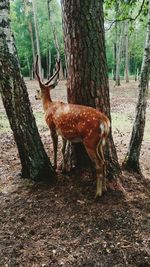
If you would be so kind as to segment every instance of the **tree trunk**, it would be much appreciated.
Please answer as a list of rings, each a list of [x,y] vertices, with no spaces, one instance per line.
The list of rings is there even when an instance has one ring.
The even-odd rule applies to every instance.
[[[35,63],[36,56],[35,53],[34,41],[33,32],[32,24],[29,20],[28,25],[30,36],[31,41],[32,49],[33,63]]]
[[[51,0],[47,0],[48,11],[49,21],[50,22],[50,26],[52,29],[52,31],[54,39],[55,48],[57,52],[57,58],[61,59],[60,58],[60,50],[58,41],[55,27],[53,24],[53,22],[51,18],[51,5],[50,7]],[[59,78],[60,80],[64,80],[63,68],[62,67],[62,63],[60,60],[60,65]]]
[[[41,181],[54,182],[54,172],[48,157],[45,151],[38,132],[35,122],[28,96],[26,87],[23,79],[20,72],[20,68],[17,55],[16,48],[14,42],[12,33],[10,27],[9,10],[9,1],[5,0],[0,1],[0,11],[1,9],[0,18],[0,90],[2,97],[3,102],[10,124],[18,150],[21,162],[22,168],[22,177],[30,178],[37,181]]]
[[[28,28],[31,42],[32,49],[33,63],[35,63],[36,56],[35,54],[34,39],[33,31],[32,22],[30,21],[29,14],[29,4],[28,0],[24,0],[24,12],[27,19]]]
[[[119,8],[119,2],[117,1],[114,3],[115,7],[115,21],[116,19],[115,24],[115,39],[113,45],[113,49],[114,55],[113,53],[114,59],[114,73],[113,80],[116,81],[116,74],[117,58],[117,51],[118,35],[118,22],[117,20]]]
[[[29,76],[30,80],[32,79],[32,75],[30,67],[29,59],[27,55],[26,60],[26,61],[28,69]]]
[[[126,19],[125,24],[125,80],[127,84],[129,81],[129,58],[128,43],[128,22]]]
[[[139,69],[137,67],[135,75],[135,81],[138,81],[139,79]]]
[[[117,53],[116,62],[116,81],[115,85],[118,86],[120,86],[120,66],[121,60],[122,44],[122,39],[124,28],[122,24],[121,34],[120,32],[120,38],[118,38],[117,50],[116,55]]]
[[[113,78],[114,82],[116,79],[116,63],[117,59],[115,58],[117,58],[116,47],[116,43],[113,44],[114,48],[114,65]]]
[[[52,59],[51,58],[52,54],[51,56],[51,51],[49,47],[48,52],[48,79],[50,77],[51,73],[51,63]]]
[[[66,62],[67,63],[68,77],[67,85],[68,99],[69,103],[75,103],[94,107],[102,111],[110,118],[109,88],[106,61],[104,33],[104,27],[103,6],[102,1],[80,0],[78,1],[62,0],[63,25],[65,42]],[[112,136],[112,132],[110,132],[109,141],[109,150],[107,146],[106,158],[108,161],[108,176],[112,178],[120,172],[116,151]],[[77,159],[74,162],[78,168],[83,167],[84,163],[87,165],[86,154],[81,144],[75,144],[73,149],[69,145],[68,156],[68,163],[71,167],[72,159],[73,158]]]
[[[145,46],[141,71],[139,83],[139,93],[138,102],[136,108],[136,115],[135,120],[133,126],[131,138],[127,154],[126,155],[123,165],[125,169],[133,171],[140,173],[141,171],[139,161],[140,154],[142,141],[143,139],[145,124],[146,110],[148,93],[148,89],[150,70],[150,0],[149,2],[148,21],[147,28],[147,32]]]
[[[36,41],[37,53],[39,57],[38,58],[39,73],[42,78],[42,73],[41,60],[40,45],[39,32],[37,18],[37,13],[36,0],[32,0],[33,11],[34,21],[35,33],[36,37]]]

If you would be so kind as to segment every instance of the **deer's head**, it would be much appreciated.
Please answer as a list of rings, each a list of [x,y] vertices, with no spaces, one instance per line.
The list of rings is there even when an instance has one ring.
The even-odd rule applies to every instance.
[[[35,72],[38,82],[39,82],[40,90],[38,88],[37,93],[35,96],[36,100],[37,100],[41,99],[44,94],[48,91],[55,88],[58,82],[58,76],[60,69],[60,59],[56,60],[56,70],[54,74],[50,77],[46,83],[43,82],[41,77],[40,77],[38,65],[38,54],[36,58],[35,68]]]

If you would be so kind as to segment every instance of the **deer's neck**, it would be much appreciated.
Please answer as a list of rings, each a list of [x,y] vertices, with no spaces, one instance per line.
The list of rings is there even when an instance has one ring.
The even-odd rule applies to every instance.
[[[52,99],[51,99],[49,90],[48,89],[43,92],[42,93],[42,98],[43,108],[45,112],[49,107],[52,102]]]

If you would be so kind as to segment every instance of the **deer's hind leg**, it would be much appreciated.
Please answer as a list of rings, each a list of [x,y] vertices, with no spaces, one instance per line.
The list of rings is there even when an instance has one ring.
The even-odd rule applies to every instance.
[[[102,196],[102,194],[105,190],[106,191],[105,171],[105,164],[103,150],[103,145],[101,141],[94,143],[96,142],[92,142],[92,137],[90,140],[86,140],[84,143],[84,145],[89,156],[94,163],[95,163],[96,173],[97,184],[96,189],[96,198]]]
[[[106,165],[104,155],[104,143],[105,143],[103,139],[101,140],[100,141],[97,146],[97,153],[100,163],[101,161],[102,169],[102,190],[103,192],[107,191],[106,182]]]

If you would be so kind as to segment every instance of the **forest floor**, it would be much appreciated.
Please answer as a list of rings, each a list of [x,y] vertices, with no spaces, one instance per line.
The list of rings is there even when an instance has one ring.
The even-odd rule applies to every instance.
[[[1,165],[0,169],[1,173],[0,190],[0,267],[15,267],[19,266],[24,267],[35,267],[50,266],[55,267],[59,266],[70,267],[74,266],[79,267],[115,267],[135,266],[142,267],[150,266],[150,254],[149,239],[150,227],[149,219],[150,197],[149,193],[150,177],[150,99],[149,96],[147,111],[147,118],[144,138],[142,146],[141,157],[141,164],[143,176],[136,175],[123,171],[121,179],[124,190],[123,194],[113,191],[108,191],[97,203],[94,199],[96,185],[96,181],[85,171],[81,174],[77,173],[70,175],[64,175],[58,170],[58,181],[56,185],[52,187],[35,183],[27,179],[20,179],[20,163],[17,151],[9,125],[1,101],[0,104],[0,144],[1,148],[0,161]],[[135,113],[135,107],[138,93],[137,84],[132,80],[129,84],[122,83],[120,87],[114,87],[113,82],[110,82],[110,91],[113,133],[114,139],[118,154],[120,165],[126,154]],[[32,106],[37,122],[38,128],[46,150],[52,161],[53,152],[51,139],[46,125],[44,119],[41,102],[35,100],[34,95],[38,86],[36,81],[26,81]],[[64,82],[60,82],[58,87],[52,91],[52,95],[53,99],[60,99],[66,102],[66,91]],[[61,143],[59,139],[59,164],[61,161],[61,155],[60,151]]]

